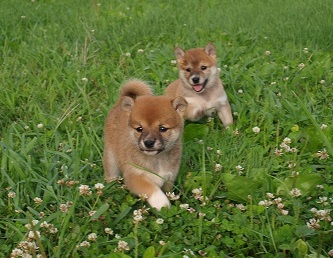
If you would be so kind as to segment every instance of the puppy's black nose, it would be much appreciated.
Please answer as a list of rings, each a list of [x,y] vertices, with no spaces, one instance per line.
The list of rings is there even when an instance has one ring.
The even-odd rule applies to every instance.
[[[192,79],[192,80],[194,84],[198,84],[200,79],[199,77],[195,77],[193,78]]]
[[[147,139],[149,140],[145,140],[144,143],[145,147],[150,148],[152,148],[154,146],[155,140],[153,139]]]

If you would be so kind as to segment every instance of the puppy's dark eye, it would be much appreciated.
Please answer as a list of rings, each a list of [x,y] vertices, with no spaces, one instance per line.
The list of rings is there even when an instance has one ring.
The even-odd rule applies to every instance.
[[[169,129],[163,126],[160,126],[159,131],[161,132],[165,132]]]
[[[140,126],[141,127],[137,127],[136,130],[137,132],[141,133],[143,130],[144,129]]]
[[[191,68],[186,68],[187,73],[188,72],[191,72]]]
[[[201,66],[201,70],[206,70],[207,68],[207,66]]]

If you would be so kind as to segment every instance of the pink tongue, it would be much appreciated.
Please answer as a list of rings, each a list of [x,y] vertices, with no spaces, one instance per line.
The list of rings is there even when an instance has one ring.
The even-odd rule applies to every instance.
[[[195,91],[198,92],[202,90],[203,86],[200,84],[198,85],[196,85],[192,86]]]

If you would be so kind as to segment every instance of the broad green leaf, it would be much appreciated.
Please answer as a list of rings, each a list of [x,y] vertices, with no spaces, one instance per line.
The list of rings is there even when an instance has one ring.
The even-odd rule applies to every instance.
[[[149,246],[151,247],[148,247],[145,251],[143,255],[143,258],[154,258],[155,256],[155,248],[153,246]]]
[[[186,142],[196,139],[201,139],[205,137],[208,133],[209,129],[207,124],[189,124],[185,126],[183,137],[185,143]]]
[[[291,189],[296,188],[300,190],[301,190],[302,197],[303,196],[308,196],[316,187],[316,185],[324,183],[323,182],[323,180],[321,176],[317,174],[312,174],[309,173],[305,174],[301,174],[296,177],[289,177],[283,180],[282,183],[280,180],[280,184],[277,190],[277,194],[280,195],[287,195],[289,194]]]
[[[99,217],[109,208],[109,204],[105,203],[93,214],[95,215],[91,216],[90,220],[93,220]]]
[[[256,181],[257,180],[246,178],[248,177],[235,176],[228,174],[226,174],[223,179],[224,184],[227,186],[228,192],[228,198],[232,200],[239,201],[246,201],[248,197],[248,195],[252,195],[258,188],[260,184],[260,182]]]

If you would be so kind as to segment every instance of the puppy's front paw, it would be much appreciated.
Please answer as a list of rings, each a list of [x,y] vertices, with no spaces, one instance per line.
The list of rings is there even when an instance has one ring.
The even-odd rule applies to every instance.
[[[163,207],[170,208],[170,203],[168,199],[164,193],[160,190],[159,191],[152,194],[147,200],[150,205],[160,211],[162,208]]]

